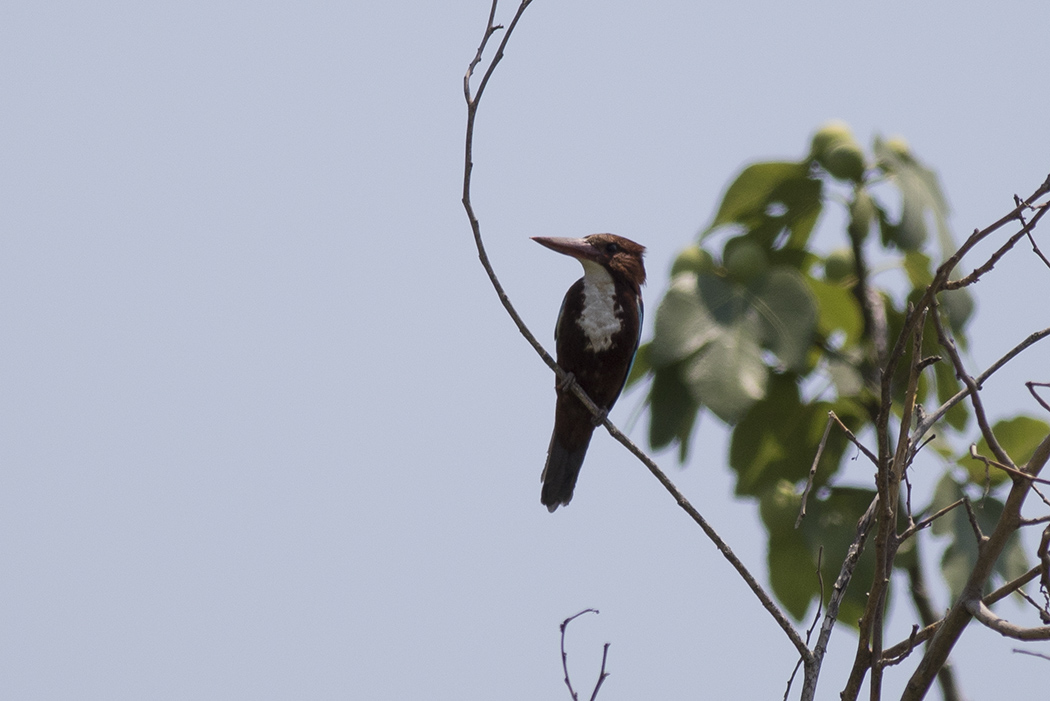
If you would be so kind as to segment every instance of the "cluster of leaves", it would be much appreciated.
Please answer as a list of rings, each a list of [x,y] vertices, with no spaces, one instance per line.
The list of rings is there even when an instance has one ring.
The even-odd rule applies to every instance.
[[[761,162],[746,167],[729,186],[713,221],[674,261],[669,289],[657,308],[653,339],[640,348],[629,383],[649,375],[650,444],[657,449],[675,445],[684,463],[696,422],[705,408],[732,428],[728,465],[736,472],[736,494],[757,499],[769,537],[770,581],[777,596],[791,614],[800,619],[820,590],[815,574],[820,548],[823,580],[832,581],[854,535],[854,526],[875,495],[874,489],[839,486],[836,481],[850,444],[838,427],[829,432],[815,476],[806,521],[795,529],[802,489],[832,412],[857,435],[871,427],[878,407],[880,362],[902,329],[908,302],[920,296],[934,277],[931,229],[942,259],[953,251],[945,200],[934,173],[919,162],[902,139],[875,140],[872,154],[865,154],[845,124],[833,121],[814,134],[808,155],[799,162]],[[963,437],[970,419],[967,404],[960,402],[946,413],[931,448],[941,457],[946,473],[925,511],[950,503],[964,493],[980,496],[982,519],[995,517],[1003,509],[993,490],[1005,476],[986,481],[983,465],[953,445],[945,434]],[[953,588],[959,586],[973,556],[971,524],[963,513],[962,520],[944,520],[938,531],[954,538],[941,564]],[[963,388],[946,358],[922,374],[916,399],[933,407],[941,405]],[[973,304],[967,290],[940,293],[938,304],[958,344],[965,348]],[[828,252],[818,252],[811,241],[822,212],[839,203],[847,209],[843,246]],[[1022,417],[995,427],[1017,437],[1011,446],[1018,458],[1048,430],[1041,421]],[[854,623],[864,604],[864,586],[852,587],[842,604],[841,620]],[[1009,579],[1026,566],[1018,541],[1000,561],[1000,574]],[[880,269],[899,270],[895,291],[873,285],[871,258],[878,258]],[[855,577],[868,582],[874,571],[870,552],[860,561]],[[909,363],[900,363],[894,397],[903,400]],[[923,334],[923,357],[938,356],[937,334]],[[900,550],[896,566],[909,565],[908,549]],[[852,477],[867,481],[874,469]]]

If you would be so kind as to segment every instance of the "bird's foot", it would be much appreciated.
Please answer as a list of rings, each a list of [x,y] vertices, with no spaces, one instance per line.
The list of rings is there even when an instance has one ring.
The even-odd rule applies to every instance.
[[[568,390],[575,382],[575,375],[571,372],[567,372],[565,378],[559,381],[556,385],[557,389],[564,391]]]

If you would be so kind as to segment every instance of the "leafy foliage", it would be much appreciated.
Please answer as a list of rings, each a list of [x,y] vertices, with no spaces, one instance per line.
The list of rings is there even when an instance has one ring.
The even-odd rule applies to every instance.
[[[823,581],[832,582],[855,532],[855,524],[875,496],[872,490],[839,485],[841,465],[851,445],[837,426],[830,431],[814,475],[807,517],[796,530],[802,490],[832,412],[857,435],[872,427],[879,394],[879,354],[901,334],[908,302],[919,298],[934,278],[934,264],[954,251],[947,223],[948,207],[934,172],[922,164],[902,139],[875,139],[870,156],[863,151],[845,123],[831,122],[813,136],[808,155],[800,161],[763,162],[746,166],[727,187],[713,220],[673,263],[669,290],[656,308],[654,336],[640,351],[630,382],[649,376],[650,442],[653,448],[677,447],[680,461],[687,461],[691,435],[704,408],[732,427],[728,463],[736,475],[736,494],[756,499],[769,537],[768,563],[773,590],[787,610],[800,619],[820,591],[815,571],[820,550]],[[1008,479],[1001,470],[986,478],[984,464],[949,446],[963,439],[971,414],[966,403],[958,402],[944,413],[935,447],[946,473],[925,511],[930,512],[982,486],[996,487]],[[966,511],[957,509],[935,531],[952,539],[941,565],[951,587],[960,587],[960,574],[971,571],[977,547]],[[1044,423],[1023,416],[995,425],[1004,447],[1015,461],[1026,458],[1048,429]],[[946,358],[921,374],[915,401],[936,407],[946,402],[963,388]],[[939,312],[963,348],[974,302],[966,289],[940,293]],[[825,209],[844,205],[847,223],[840,246],[826,252],[813,245],[815,227]],[[847,593],[840,619],[853,625],[866,600],[862,585]],[[991,494],[981,499],[978,520],[990,529],[1003,503]],[[1004,577],[1026,564],[1016,541],[999,564]],[[928,318],[921,349],[923,357],[939,356],[933,321]],[[891,385],[895,400],[903,400],[910,364],[900,363]],[[872,260],[879,270],[899,270],[894,287],[876,288]],[[859,563],[856,577],[869,582],[874,572],[869,553]],[[899,567],[913,550],[903,547]],[[983,442],[977,450],[990,456]]]

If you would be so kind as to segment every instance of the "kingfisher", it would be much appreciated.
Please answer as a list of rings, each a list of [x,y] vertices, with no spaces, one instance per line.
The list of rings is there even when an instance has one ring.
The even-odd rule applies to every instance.
[[[568,381],[556,384],[557,402],[554,428],[542,477],[541,503],[551,512],[569,503],[593,432],[616,401],[626,382],[639,342],[643,313],[643,305],[640,288],[644,283],[643,246],[623,237],[605,233],[579,238],[532,237],[534,241],[554,251],[574,257],[582,264],[585,275],[571,286],[564,297],[555,330],[557,362],[604,412],[597,420],[570,390]]]

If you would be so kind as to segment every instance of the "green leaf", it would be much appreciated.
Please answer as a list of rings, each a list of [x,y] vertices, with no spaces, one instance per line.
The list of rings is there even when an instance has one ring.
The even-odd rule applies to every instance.
[[[820,546],[824,547],[822,573],[825,584],[825,598],[830,597],[831,587],[846,556],[848,548],[856,536],[856,524],[877,493],[873,490],[843,487],[834,487],[826,499],[814,501],[811,495],[810,511],[803,523],[802,528],[813,552]],[[867,588],[875,575],[874,547],[869,544],[861,555],[840,607],[839,620],[855,628],[865,608],[867,600]]]
[[[928,213],[932,215],[942,250],[942,256],[946,258],[951,255],[954,244],[947,225],[948,206],[936,174],[921,164],[906,148],[896,144],[889,145],[877,136],[873,145],[879,168],[898,186],[902,199],[901,221],[897,224],[883,229],[884,243],[892,243],[905,251],[921,249],[928,237],[926,219]]]
[[[964,494],[960,485],[952,477],[949,473],[945,473],[937,485],[929,509],[931,513],[941,510],[961,498]],[[955,532],[951,521],[952,515],[946,515],[934,521],[931,526],[932,532],[936,535],[945,535]]]
[[[976,560],[975,554],[965,547],[961,547],[954,542],[947,546],[943,554],[941,562],[941,570],[947,584],[953,600],[957,599],[969,578]]]
[[[773,193],[785,183],[808,176],[808,170],[799,163],[787,162],[764,162],[750,165],[744,169],[727,189],[715,218],[706,230],[705,234],[721,226],[732,223],[739,223],[747,226],[754,223],[766,213]]]
[[[855,397],[860,394],[864,387],[863,377],[859,369],[860,359],[843,358],[835,356],[828,356],[827,361],[828,372],[839,396],[844,397]]]
[[[793,482],[782,479],[759,496],[759,507],[760,515],[764,524],[770,533],[782,531],[794,530],[794,525],[797,519],[801,503],[801,496],[797,491]]]
[[[680,377],[696,402],[708,407],[723,421],[734,423],[757,401],[764,397],[769,370],[763,357],[763,349],[772,351],[786,368],[804,369],[816,324],[816,304],[798,271],[788,267],[774,267],[747,285],[735,283],[713,274],[680,273],[673,278],[671,287],[657,309],[654,334],[648,353],[648,360],[655,369],[681,364]]]
[[[1019,532],[1015,530],[1008,538],[1003,550],[995,566],[995,571],[1005,583],[1016,579],[1026,573],[1030,567]]]
[[[775,353],[787,369],[800,371],[805,368],[807,351],[812,343],[817,320],[817,307],[814,297],[800,273],[792,268],[781,267],[772,269],[749,301],[757,313],[761,327],[761,345]]]
[[[931,266],[931,258],[922,252],[912,250],[905,253],[903,264],[904,268],[913,287],[917,289],[925,289],[933,280],[934,276]]]
[[[778,375],[773,378],[766,398],[752,407],[733,430],[730,444],[729,465],[737,474],[736,495],[758,495],[780,480],[786,480],[793,483],[804,477],[808,470],[808,465],[800,465],[797,460],[791,460],[793,443],[798,441],[803,410],[794,376]]]
[[[976,303],[968,289],[961,288],[954,290],[945,290],[938,294],[939,302],[947,318],[949,325],[964,348],[967,344],[964,332],[966,325],[972,317]]]
[[[671,288],[657,310],[653,339],[649,354],[650,363],[658,370],[674,364],[678,366],[678,376],[695,403],[708,406],[721,420],[732,423],[755,401],[764,396],[767,371],[759,344],[759,321],[749,313],[743,286],[729,284],[716,276],[683,272],[674,278]]]
[[[655,371],[648,399],[650,407],[650,424],[649,443],[655,449],[663,448],[677,440],[680,444],[680,460],[684,462],[687,455],[689,440],[693,431],[700,407],[680,379],[678,367],[665,367]]]
[[[670,288],[657,308],[654,326],[654,337],[650,344],[649,359],[652,366],[657,369],[676,363],[694,354],[717,337],[720,332],[718,323],[701,299],[698,287],[698,275],[692,272],[683,272],[672,279]]]
[[[685,362],[683,368],[683,377],[694,399],[706,406],[721,419],[728,423],[733,423],[756,401],[760,400],[765,394],[768,375],[768,370],[762,358],[761,349],[756,340],[756,333],[749,323],[744,322],[724,328],[716,339]]]
[[[972,529],[966,509],[963,505],[959,505],[950,512],[933,522],[932,529],[935,535],[950,535],[952,540],[942,556],[941,568],[954,600],[966,584],[977,558],[978,548],[975,534]],[[935,489],[934,497],[930,507],[931,513],[946,507],[965,496],[962,487],[949,473],[945,473]]]
[[[816,301],[818,312],[816,329],[823,337],[828,337],[838,330],[846,334],[846,345],[856,344],[860,339],[863,332],[863,317],[858,301],[850,289],[807,276],[805,282]]]
[[[861,408],[846,399],[835,403],[820,402],[801,404],[795,375],[785,374],[772,376],[767,397],[753,406],[734,429],[731,437],[729,459],[730,466],[737,474],[736,495],[758,495],[782,479],[794,483],[806,478],[816,454],[828,420],[828,411],[832,410],[852,429],[858,429],[862,421]],[[813,484],[818,487],[826,483],[838,469],[849,441],[840,430],[834,429],[829,433]]]
[[[760,510],[769,535],[768,565],[771,585],[778,599],[796,620],[802,618],[813,600],[821,593],[817,572],[818,554],[822,548],[820,575],[823,579],[825,600],[831,595],[831,587],[856,533],[856,524],[874,497],[874,490],[850,488],[833,488],[822,498],[811,492],[807,505],[807,513],[799,529],[793,529],[801,501],[790,483],[780,482],[760,496]],[[874,575],[874,548],[867,547],[861,557],[840,609],[839,620],[854,627],[862,612],[866,601],[866,587]]]
[[[941,567],[953,599],[958,597],[970,577],[979,556],[979,546],[965,506],[961,505],[933,523],[933,532],[938,535],[950,535],[952,540],[942,556]],[[1028,567],[1018,533],[1014,532],[1010,536],[1002,554],[995,565],[995,571],[1005,580],[1013,579],[1026,571]],[[984,535],[991,534],[1003,514],[1004,504],[993,496],[975,501],[972,506],[976,520]],[[930,510],[936,511],[963,497],[964,493],[962,486],[946,473],[937,486]],[[992,588],[989,582],[986,592]]]
[[[1050,425],[1041,420],[1026,416],[1018,416],[1011,419],[1001,420],[992,426],[992,431],[1003,449],[1018,466],[1024,465],[1031,457],[1039,443],[1050,433]],[[968,449],[958,460],[960,466],[966,469],[972,482],[978,485],[984,485],[986,469],[983,461],[971,458]],[[1006,482],[1010,477],[1005,471],[992,467],[988,470],[988,476],[993,487]],[[977,452],[982,455],[991,459],[995,458],[982,435],[977,444]]]
[[[778,599],[787,611],[798,621],[805,615],[812,599],[819,590],[816,562],[809,548],[799,533],[793,530],[770,533],[767,558],[771,586]]]
[[[808,163],[776,162],[755,163],[745,168],[727,189],[715,218],[701,236],[701,240],[719,227],[735,223],[755,235],[757,241],[769,247],[783,230],[789,231],[787,245],[798,249],[804,246],[816,222],[822,207],[821,199],[823,184],[819,179],[810,177]]]

